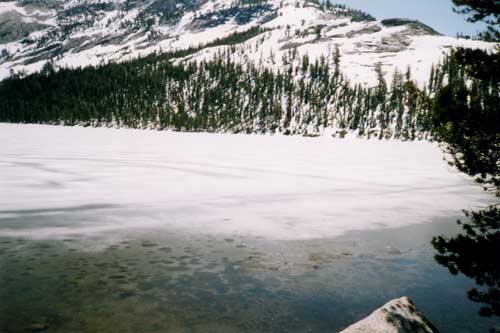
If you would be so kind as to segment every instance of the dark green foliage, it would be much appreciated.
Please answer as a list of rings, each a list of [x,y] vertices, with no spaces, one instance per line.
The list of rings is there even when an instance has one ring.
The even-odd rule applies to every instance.
[[[154,20],[155,16],[159,18],[159,24],[173,24],[177,22],[182,16],[186,12],[195,10],[199,8],[199,2],[195,0],[154,0],[151,4],[147,6],[145,10],[141,12],[137,19],[142,22],[144,27],[144,21],[147,25],[148,20]]]
[[[329,10],[334,9],[340,10],[340,13],[345,16],[350,17],[353,22],[376,21],[376,18],[369,14],[360,10],[351,8],[345,5],[341,4],[334,4],[332,3],[328,0],[325,4],[325,8]]]
[[[433,130],[436,136],[448,144],[448,149],[458,169],[476,178],[477,182],[499,196],[500,174],[500,57],[499,52],[491,54],[481,50],[459,49],[452,53],[440,67],[433,71],[433,79],[430,86],[435,92],[432,114]],[[484,304],[479,313],[484,316],[500,316],[500,210],[497,204],[476,212],[465,212],[469,220],[466,224],[459,221],[463,228],[463,232],[454,238],[435,237],[432,242],[438,253],[435,257],[438,262],[446,267],[454,274],[461,273],[475,280],[478,286],[467,293],[472,301]],[[447,84],[443,86],[444,76]]]
[[[500,184],[500,174],[499,170],[500,152],[500,53],[489,54],[480,50],[458,49],[443,63],[442,71],[437,71],[437,76],[446,75],[449,84],[440,88],[438,83],[434,102],[432,119],[437,137],[448,143],[456,165],[460,170],[473,176],[478,177],[478,181],[490,188],[498,189]]]
[[[234,45],[242,43],[248,40],[269,30],[262,28],[257,27],[253,27],[245,31],[233,33],[223,38],[217,39],[203,46],[204,47],[210,47],[226,45]]]
[[[500,31],[498,28],[500,24],[500,1],[496,0],[452,0],[455,6],[456,6],[455,11],[468,16],[467,20],[470,22],[476,22],[480,21],[484,22],[488,25],[487,30],[480,34],[481,38],[488,41],[500,41]]]
[[[354,9],[349,9],[347,13],[347,15],[351,17],[353,22],[376,21],[376,18],[373,16],[360,10]]]
[[[256,133],[317,134],[324,128],[350,129],[368,137],[414,139],[425,132],[426,96],[415,87],[409,74],[406,82],[400,78],[389,87],[384,83],[373,89],[350,85],[339,70],[340,54],[335,50],[330,62],[323,57],[313,62],[305,55],[299,62],[291,63],[278,73],[249,64],[244,66],[230,60],[236,49],[233,45],[266,32],[256,27],[245,32],[237,33],[203,46],[161,55],[153,55],[133,61],[81,69],[62,69],[56,72],[49,64],[42,72],[25,77],[15,76],[0,83],[0,121],[101,126],[118,126],[142,128],[172,129],[186,131],[218,131]],[[206,46],[229,45],[226,49],[208,62],[174,65],[171,59],[188,56]],[[290,49],[290,58],[294,53]]]
[[[262,14],[275,15],[277,14],[272,11],[272,6],[267,3],[257,3],[249,5],[241,6],[236,6],[207,13],[196,18],[194,22],[200,24],[201,28],[215,27],[221,25],[234,18],[239,25],[243,25],[248,23],[255,17]]]
[[[494,19],[498,20],[500,17],[500,2],[497,0],[452,0],[456,7],[458,12],[463,14],[470,15],[469,20],[473,22],[482,21],[494,23],[498,24],[498,21],[493,21]]]
[[[479,50],[460,49],[450,55],[444,64],[432,73],[429,89],[436,92],[432,113],[433,128],[438,137],[448,143],[450,152],[458,169],[472,176],[488,190],[500,195],[500,57],[498,50],[492,54]],[[484,316],[500,316],[500,211],[497,204],[477,212],[467,212],[469,222],[462,225],[464,232],[453,238],[435,237],[432,243],[438,252],[435,259],[450,270],[454,275],[460,272],[476,281],[478,288],[471,289],[467,294],[472,301],[484,304],[479,313]],[[473,22],[482,21],[488,24],[488,28],[480,37],[491,41],[500,40],[500,0],[453,0],[457,12],[468,15],[468,21]],[[448,82],[443,88],[443,79],[446,75]]]
[[[435,256],[436,260],[441,264],[447,267],[451,273],[455,275],[461,273],[475,280],[478,287],[471,289],[468,293],[469,298],[473,301],[485,304],[480,311],[481,316],[500,316],[500,209],[497,207],[490,207],[480,212],[466,212],[469,219],[468,223],[463,224],[459,221],[463,228],[463,232],[454,238],[449,239],[442,237],[435,237],[432,242],[439,254]]]

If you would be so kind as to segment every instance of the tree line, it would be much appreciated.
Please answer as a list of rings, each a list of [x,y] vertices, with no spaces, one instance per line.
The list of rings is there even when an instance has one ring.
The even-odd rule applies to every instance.
[[[230,59],[237,49],[232,45],[266,32],[256,28],[210,43],[214,45],[229,45],[210,60],[201,62],[175,63],[173,59],[187,56],[206,46],[171,53],[155,55],[131,61],[83,68],[55,70],[49,62],[39,73],[26,76],[14,75],[0,83],[0,121],[9,122],[166,129],[182,131],[196,131],[244,133],[275,133],[305,135],[319,135],[326,129],[332,128],[342,133],[350,130],[360,136],[412,140],[425,137],[429,129],[429,95],[427,89],[420,89],[412,79],[410,68],[404,74],[396,70],[391,81],[386,83],[380,63],[374,68],[379,82],[374,89],[351,84],[340,69],[340,53],[335,49],[332,55],[311,61],[307,55],[299,56],[296,50],[290,49],[287,58],[287,66],[276,72],[262,66],[251,64],[242,65]],[[441,81],[437,80],[433,85],[439,85]]]

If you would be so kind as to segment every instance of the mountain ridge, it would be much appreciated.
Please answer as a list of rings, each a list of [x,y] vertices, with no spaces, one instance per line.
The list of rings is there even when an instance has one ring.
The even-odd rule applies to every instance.
[[[491,44],[442,36],[426,25],[417,21],[401,19],[387,19],[380,21],[365,13],[329,3],[321,4],[311,1],[246,0],[232,2],[224,0],[196,1],[192,0],[172,1],[154,0],[143,2],[127,0],[119,1],[91,1],[23,0],[17,1],[0,2],[0,43],[4,39],[0,46],[0,79],[21,71],[31,73],[40,70],[47,61],[51,60],[56,68],[86,66],[133,59],[156,53],[161,53],[207,45],[216,40],[257,27],[262,27],[265,33],[242,42],[234,48],[233,61],[244,63],[251,62],[276,70],[291,65],[290,52],[295,52],[300,57],[307,55],[313,61],[321,57],[330,57],[337,47],[344,58],[340,66],[351,82],[371,86],[375,85],[374,64],[381,62],[388,81],[395,69],[403,71],[411,64],[416,80],[422,85],[429,76],[431,64],[439,61],[443,53],[456,46],[491,48]],[[204,47],[195,54],[175,61],[203,61],[215,56],[224,46]],[[2,35],[1,31],[6,22],[11,31],[19,31],[16,36]],[[12,40],[20,34],[28,35],[22,39]],[[12,29],[13,20],[19,30]],[[12,19],[13,14],[18,21]]]

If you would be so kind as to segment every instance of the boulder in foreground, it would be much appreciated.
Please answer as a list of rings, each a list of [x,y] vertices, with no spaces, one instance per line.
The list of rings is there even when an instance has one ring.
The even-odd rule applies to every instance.
[[[438,333],[439,331],[433,326],[431,322],[427,320],[423,314],[419,312],[413,302],[406,296],[401,298],[392,300],[383,306],[375,311],[368,317],[348,327],[340,333]]]

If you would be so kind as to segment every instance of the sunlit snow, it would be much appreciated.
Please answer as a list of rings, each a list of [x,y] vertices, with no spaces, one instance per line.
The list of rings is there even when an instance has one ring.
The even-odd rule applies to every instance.
[[[93,236],[132,233],[139,230],[178,231],[289,240],[335,237],[349,230],[384,228],[431,222],[437,218],[458,216],[461,210],[476,207],[492,199],[484,191],[446,163],[438,145],[427,142],[405,142],[356,139],[311,138],[275,136],[183,133],[116,129],[0,124],[0,236],[18,236],[58,238],[73,235]]]
[[[493,49],[496,44],[443,36],[434,36],[408,31],[408,26],[388,27],[380,22],[355,22],[334,12],[326,12],[313,5],[292,0],[270,0],[266,2],[278,15],[265,23],[261,23],[262,16],[251,17],[247,24],[238,24],[232,19],[214,26],[198,27],[194,23],[195,13],[187,11],[175,25],[161,25],[154,28],[156,34],[161,34],[161,38],[150,42],[152,32],[128,31],[125,23],[135,21],[140,12],[138,7],[122,13],[116,10],[94,17],[94,24],[71,33],[64,44],[87,38],[86,45],[81,50],[73,49],[52,60],[58,68],[73,68],[138,58],[155,52],[159,53],[199,46],[257,26],[271,30],[232,47],[230,56],[233,61],[243,64],[251,63],[281,72],[289,65],[298,66],[299,60],[307,54],[312,64],[323,56],[331,66],[336,46],[341,52],[340,68],[350,83],[371,86],[378,84],[374,70],[375,65],[380,62],[389,82],[396,69],[405,72],[411,66],[412,78],[422,86],[428,82],[432,64],[437,65],[452,48],[459,47]],[[36,43],[26,45],[20,40],[0,45],[0,51],[4,50],[13,56],[0,61],[0,80],[9,76],[11,71],[31,73],[41,70],[47,59],[32,56],[40,46]],[[12,1],[0,5],[0,13],[15,9],[29,16],[25,17],[47,25],[55,25],[56,12],[50,12],[41,20],[33,13],[26,13]],[[206,48],[186,58],[176,59],[179,62],[210,60],[220,52],[229,48],[229,45]],[[230,7],[235,3],[225,0],[213,0],[203,4],[196,15],[203,15]],[[122,33],[128,36],[120,43],[99,43],[101,37],[120,37]],[[28,37],[38,41],[47,32],[35,31]],[[65,8],[76,6],[80,1],[66,3]],[[298,53],[293,57],[289,55],[294,52]],[[148,7],[147,1],[142,7]]]

